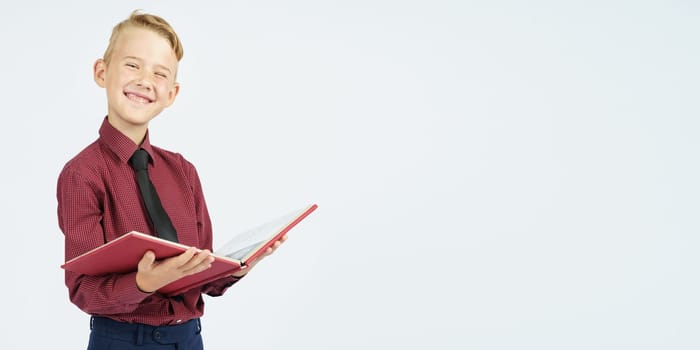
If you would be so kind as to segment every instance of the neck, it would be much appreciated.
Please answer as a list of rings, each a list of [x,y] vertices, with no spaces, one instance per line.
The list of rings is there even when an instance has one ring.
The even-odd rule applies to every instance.
[[[142,124],[132,124],[125,121],[119,118],[114,118],[109,114],[107,118],[110,124],[116,129],[133,141],[136,145],[140,146],[144,140],[148,129],[148,123]]]

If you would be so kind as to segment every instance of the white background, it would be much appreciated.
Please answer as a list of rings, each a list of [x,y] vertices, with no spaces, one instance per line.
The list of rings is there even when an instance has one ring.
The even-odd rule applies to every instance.
[[[2,290],[3,348],[85,348],[88,336],[88,317],[69,302],[62,275],[63,238],[56,221],[56,179],[64,163],[94,139],[106,110],[104,93],[92,80],[92,64],[105,50],[112,26],[138,8],[166,17],[181,37],[186,51],[180,67],[181,94],[175,104],[151,123],[151,142],[181,153],[198,166],[215,228],[215,244],[244,229],[315,201],[320,208],[290,234],[289,242],[222,298],[208,298],[203,330],[207,349],[700,349],[699,256],[700,169],[698,165],[700,28],[700,6],[695,1],[299,1],[181,2],[9,2],[0,8],[2,155],[3,286]]]

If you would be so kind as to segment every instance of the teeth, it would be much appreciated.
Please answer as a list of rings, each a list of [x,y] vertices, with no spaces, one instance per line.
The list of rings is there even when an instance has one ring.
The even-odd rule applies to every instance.
[[[146,104],[146,103],[150,103],[150,100],[146,98],[141,97],[137,95],[129,93],[127,93],[127,97],[131,100],[136,102]]]

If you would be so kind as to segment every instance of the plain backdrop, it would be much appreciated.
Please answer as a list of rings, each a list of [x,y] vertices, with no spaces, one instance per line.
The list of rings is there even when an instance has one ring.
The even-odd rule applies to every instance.
[[[166,17],[180,35],[185,51],[178,76],[182,87],[176,103],[150,123],[151,143],[181,153],[198,167],[215,229],[215,246],[238,232],[313,202],[320,208],[293,231],[283,247],[222,298],[207,298],[203,333],[207,349],[700,349],[699,256],[700,168],[698,158],[700,55],[700,6],[695,1],[445,1],[310,1],[262,1],[217,2],[93,1],[22,1],[0,5],[0,115],[2,119],[2,217],[3,227],[2,348],[85,348],[88,337],[88,316],[70,303],[63,281],[63,237],[56,220],[56,179],[64,163],[95,139],[106,108],[105,92],[92,81],[92,64],[105,50],[112,27],[137,8]]]

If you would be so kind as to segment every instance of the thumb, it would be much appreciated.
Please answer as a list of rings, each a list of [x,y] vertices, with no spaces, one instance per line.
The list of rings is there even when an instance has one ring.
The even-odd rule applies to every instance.
[[[151,268],[155,261],[155,254],[151,251],[147,251],[141,259],[138,264],[138,269],[141,270],[147,270]]]

